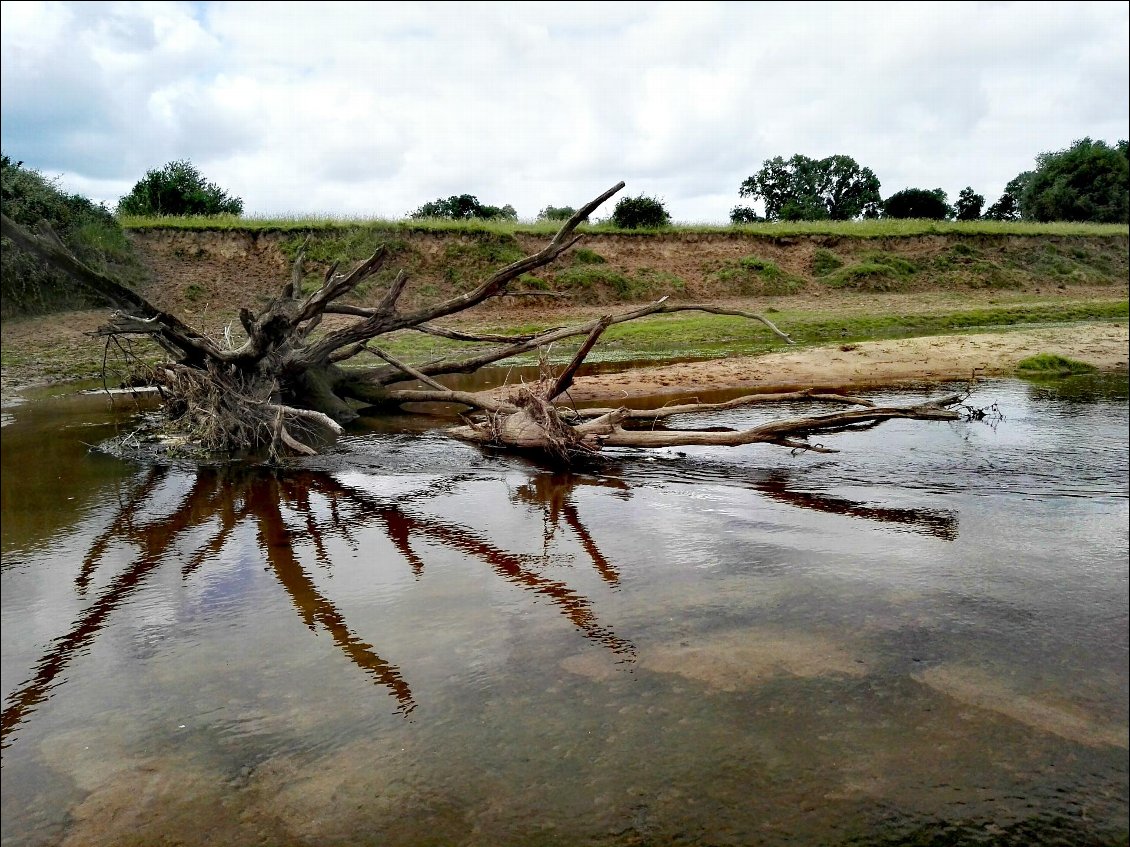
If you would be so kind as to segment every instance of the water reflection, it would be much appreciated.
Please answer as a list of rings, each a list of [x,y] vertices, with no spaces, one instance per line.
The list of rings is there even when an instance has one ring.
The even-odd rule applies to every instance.
[[[958,517],[955,511],[942,510],[869,506],[844,498],[816,492],[799,490],[793,473],[783,470],[774,470],[750,483],[758,491],[774,500],[817,511],[849,516],[898,525],[948,541],[954,541],[958,535]]]
[[[78,596],[86,597],[109,552],[124,545],[137,552],[130,563],[106,583],[94,600],[33,667],[33,676],[8,698],[2,721],[2,742],[6,747],[15,728],[64,681],[63,671],[76,656],[87,650],[115,610],[129,602],[164,563],[176,559],[183,580],[220,555],[239,527],[249,523],[255,527],[258,548],[306,629],[327,632],[338,649],[396,701],[395,711],[408,716],[417,706],[411,687],[400,670],[355,632],[338,606],[317,587],[299,553],[306,547],[320,568],[333,570],[329,541],[338,538],[357,548],[357,532],[367,527],[380,529],[417,579],[424,573],[425,561],[416,548],[420,542],[434,543],[484,563],[500,578],[550,602],[582,636],[627,662],[635,661],[636,647],[598,620],[592,600],[565,582],[540,574],[563,525],[571,532],[605,584],[618,587],[621,575],[583,522],[574,495],[580,486],[607,489],[623,499],[631,498],[632,480],[643,469],[636,463],[624,462],[621,477],[537,470],[510,494],[512,504],[533,510],[542,520],[542,556],[513,552],[492,541],[490,531],[427,514],[421,507],[434,498],[456,493],[474,475],[452,474],[438,480],[429,479],[421,489],[392,496],[377,494],[329,473],[234,466],[203,468],[190,475],[161,466],[146,470],[119,503],[106,528],[92,540],[73,583]],[[957,515],[945,511],[868,506],[840,497],[800,489],[792,473],[782,469],[737,473],[733,467],[699,463],[680,469],[680,479],[744,484],[771,499],[804,509],[891,523],[951,541],[957,536]],[[162,487],[181,480],[188,488],[171,507],[156,515],[148,514]],[[206,538],[183,555],[181,548],[193,531],[207,527]],[[653,483],[645,469],[637,484]]]
[[[133,598],[164,562],[179,558],[182,580],[219,555],[240,526],[248,522],[255,526],[258,547],[304,625],[314,633],[323,628],[346,657],[397,700],[396,711],[407,715],[417,706],[410,686],[400,671],[353,631],[335,602],[320,591],[296,552],[309,543],[315,561],[326,570],[334,568],[327,542],[338,537],[356,547],[356,531],[372,525],[381,529],[418,578],[426,565],[413,546],[414,540],[427,540],[485,562],[501,578],[549,600],[587,638],[630,662],[635,656],[635,646],[598,622],[591,600],[565,583],[538,574],[536,558],[502,549],[475,529],[418,512],[419,503],[455,491],[467,477],[456,475],[429,483],[425,489],[395,498],[377,495],[324,473],[230,466],[197,470],[185,494],[165,513],[149,517],[144,512],[174,471],[156,466],[146,471],[120,503],[106,529],[94,538],[74,579],[76,593],[84,598],[110,550],[124,544],[138,551],[136,557],[102,589],[96,598],[33,668],[33,677],[9,698],[2,717],[2,742],[7,747],[13,730],[64,680],[60,675],[74,658],[87,650],[114,611]],[[517,500],[545,511],[547,527],[565,517],[604,580],[615,585],[619,577],[583,524],[569,494],[573,486],[593,482],[573,475],[540,475],[516,492]],[[209,536],[185,557],[178,550],[191,531],[211,524]]]
[[[543,546],[548,547],[562,518],[574,533],[599,574],[608,584],[617,585],[620,578],[617,569],[602,554],[593,538],[581,521],[572,495],[575,488],[581,485],[589,485],[613,489],[624,499],[630,497],[630,486],[620,479],[605,477],[587,477],[561,472],[545,472],[536,475],[525,485],[517,489],[512,496],[513,502],[536,505],[544,512]]]
[[[802,471],[780,467],[763,469],[698,459],[681,458],[676,472],[669,474],[667,469],[650,465],[640,465],[626,472],[636,484],[654,483],[657,477],[669,476],[672,482],[744,487],[772,500],[806,510],[852,517],[891,525],[896,529],[920,533],[948,541],[957,539],[959,531],[959,516],[955,510],[943,509],[891,507],[868,504],[813,489],[813,477],[818,465],[809,465]]]

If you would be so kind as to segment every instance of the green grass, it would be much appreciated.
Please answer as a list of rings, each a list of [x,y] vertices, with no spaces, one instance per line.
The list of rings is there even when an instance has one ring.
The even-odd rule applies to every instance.
[[[1021,372],[1046,376],[1063,376],[1096,372],[1097,368],[1087,363],[1056,354],[1039,354],[1023,360],[1017,364],[1017,370]]]
[[[553,287],[556,291],[573,295],[573,299],[578,302],[598,303],[635,300],[681,293],[685,288],[685,282],[674,274],[649,268],[642,268],[633,274],[629,274],[604,264],[581,263],[554,273]]]
[[[1047,223],[1030,222],[895,220],[771,222],[736,226],[718,224],[675,224],[661,230],[622,230],[607,222],[582,224],[577,232],[621,234],[645,238],[662,238],[682,234],[730,234],[773,239],[794,236],[835,236],[849,238],[875,239],[936,234],[955,234],[969,236],[1127,236],[1130,232],[1126,225],[1065,222]],[[559,229],[559,222],[468,221],[421,219],[400,220],[365,217],[334,217],[327,215],[303,215],[294,217],[224,216],[150,217],[120,216],[122,228],[135,230],[158,229],[220,231],[249,231],[300,232],[357,228],[383,232],[450,232],[551,235]]]
[[[804,287],[804,280],[781,269],[775,262],[755,256],[746,256],[734,261],[725,263],[722,267],[712,272],[708,278],[729,292],[750,296],[781,296],[795,293]]]
[[[811,273],[817,277],[827,276],[845,265],[844,261],[831,251],[821,248],[815,251],[811,259],[810,266]]]
[[[1130,304],[1124,301],[1070,304],[1022,303],[1005,306],[938,313],[839,316],[821,312],[785,310],[766,315],[801,346],[809,346],[982,331],[999,331],[1004,328],[1095,321],[1126,321],[1130,315]],[[704,358],[731,355],[751,355],[782,349],[784,345],[760,323],[737,317],[687,312],[670,315],[661,315],[609,327],[588,359],[593,362],[638,359]],[[413,362],[467,349],[465,345],[412,332],[401,332],[382,340],[382,347]],[[548,328],[549,324],[529,323],[519,326],[500,324],[479,329],[499,333],[530,333]],[[551,352],[552,361],[567,361],[582,339],[556,343]],[[532,354],[517,358],[518,363],[536,363],[536,355]]]
[[[866,261],[861,263],[843,267],[824,278],[822,282],[832,288],[846,288],[860,291],[883,292],[905,291],[908,287],[909,275],[888,264],[871,261]]]
[[[604,264],[607,260],[596,251],[583,247],[577,247],[571,253],[571,257],[574,264]]]
[[[833,271],[821,280],[830,287],[880,292],[903,291],[910,289],[913,278],[921,268],[917,262],[885,252],[872,252],[862,255],[860,263],[841,267]]]

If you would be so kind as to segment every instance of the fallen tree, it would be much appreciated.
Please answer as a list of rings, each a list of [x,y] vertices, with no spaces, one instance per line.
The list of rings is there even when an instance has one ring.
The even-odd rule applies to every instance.
[[[341,299],[382,269],[389,255],[383,246],[348,273],[331,266],[316,291],[303,295],[304,253],[300,252],[282,289],[262,310],[239,309],[244,338],[238,342],[229,331],[222,340],[212,339],[171,313],[160,310],[137,292],[76,259],[45,223],[33,234],[3,215],[2,235],[67,274],[87,291],[111,302],[117,309],[97,334],[111,342],[139,336],[151,339],[165,351],[169,360],[146,369],[146,377],[162,393],[166,429],[207,452],[266,452],[270,457],[314,453],[366,407],[393,407],[422,402],[444,402],[468,408],[462,425],[448,429],[453,438],[547,455],[563,461],[607,447],[662,447],[698,444],[729,445],[772,443],[795,449],[835,452],[808,440],[813,435],[875,425],[890,418],[958,420],[957,395],[918,405],[876,408],[866,399],[813,391],[741,397],[723,406],[801,399],[859,407],[848,410],[773,422],[742,431],[671,430],[655,425],[670,416],[717,410],[720,404],[689,404],[652,411],[627,409],[577,410],[562,401],[584,361],[609,326],[654,315],[691,310],[742,317],[758,323],[786,343],[793,340],[763,315],[704,304],[676,304],[660,301],[579,324],[514,336],[464,333],[434,323],[510,293],[510,282],[557,259],[580,240],[575,229],[625,184],[620,183],[578,209],[543,249],[494,271],[471,290],[430,305],[404,310],[398,305],[410,279],[401,271],[372,308],[343,303]],[[459,391],[444,386],[436,377],[466,373],[582,335],[585,339],[570,363],[557,375],[545,367],[539,381],[489,393]],[[403,329],[493,347],[413,365],[399,360],[377,344],[380,337]],[[358,367],[355,360],[363,355],[376,357],[382,364]],[[423,388],[401,388],[408,379],[423,383]]]

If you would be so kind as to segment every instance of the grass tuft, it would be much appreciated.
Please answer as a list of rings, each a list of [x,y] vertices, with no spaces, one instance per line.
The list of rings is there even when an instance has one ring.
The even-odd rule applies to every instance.
[[[1017,370],[1023,373],[1063,376],[1078,374],[1091,373],[1098,371],[1096,367],[1088,363],[1055,354],[1039,354],[1023,360],[1017,364]]]
[[[781,296],[795,293],[804,287],[804,280],[781,269],[775,262],[755,256],[746,256],[734,261],[728,262],[709,276],[712,280],[722,285],[726,290],[737,294],[751,296]]]

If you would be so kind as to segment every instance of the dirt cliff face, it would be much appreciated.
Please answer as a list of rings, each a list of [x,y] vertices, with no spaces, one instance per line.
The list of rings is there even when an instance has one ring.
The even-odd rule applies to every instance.
[[[644,301],[664,296],[706,301],[738,297],[771,297],[835,291],[850,294],[1006,289],[1036,292],[1080,286],[1126,286],[1129,271],[1127,236],[998,236],[930,235],[890,238],[855,238],[829,235],[766,237],[740,233],[672,233],[638,234],[591,233],[552,266],[522,278],[512,289],[521,295],[503,298],[496,308]],[[306,242],[306,286],[313,290],[335,259],[347,266],[364,258],[384,243],[390,254],[387,270],[355,295],[356,304],[373,304],[395,272],[403,267],[412,276],[404,303],[430,302],[468,289],[492,270],[540,248],[547,239],[522,233],[445,233],[359,226],[311,232],[242,231],[134,230],[129,235],[151,278],[145,292],[156,304],[207,324],[213,319],[228,321],[240,306],[258,307],[274,296],[290,275],[294,256]]]

